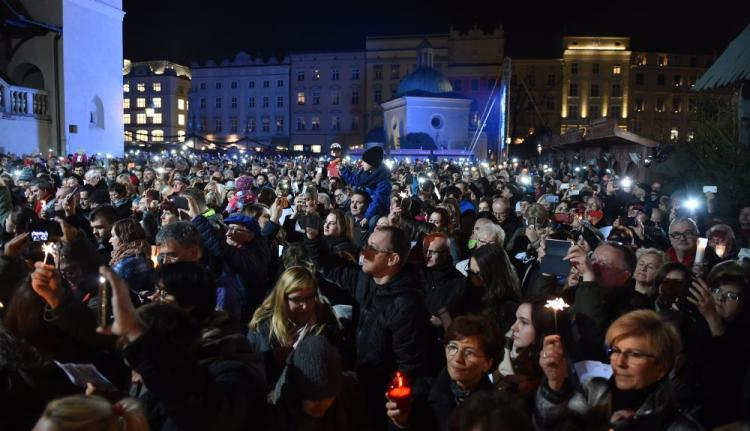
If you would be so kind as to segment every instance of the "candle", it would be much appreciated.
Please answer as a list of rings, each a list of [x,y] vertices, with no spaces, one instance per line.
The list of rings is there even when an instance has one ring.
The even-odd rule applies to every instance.
[[[159,260],[158,260],[160,252],[160,247],[156,245],[152,246],[151,247],[151,260],[153,264],[153,267],[156,268],[159,266]]]
[[[412,389],[406,376],[400,371],[396,371],[388,387],[388,397],[398,405],[399,410],[406,408],[408,408],[411,397]]]
[[[697,248],[696,250],[694,263],[697,264],[701,264],[703,261],[704,256],[708,241],[707,238],[698,238]]]
[[[554,320],[555,328],[555,332],[558,333],[558,328],[556,316],[557,311],[562,311],[570,306],[560,297],[548,300],[545,305],[545,308],[551,308],[553,311]]]

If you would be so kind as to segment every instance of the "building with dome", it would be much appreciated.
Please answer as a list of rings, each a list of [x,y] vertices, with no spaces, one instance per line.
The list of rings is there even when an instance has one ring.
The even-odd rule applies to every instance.
[[[470,128],[470,118],[471,100],[454,91],[452,83],[433,67],[434,49],[426,38],[417,48],[417,66],[415,70],[401,79],[394,97],[382,104],[386,147],[394,152],[402,150],[470,150],[471,143]]]

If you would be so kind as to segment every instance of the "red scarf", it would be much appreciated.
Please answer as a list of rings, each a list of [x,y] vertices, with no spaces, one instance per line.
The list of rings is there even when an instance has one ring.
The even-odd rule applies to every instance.
[[[667,255],[672,262],[677,262],[682,264],[690,268],[694,265],[695,255],[695,250],[689,254],[681,261],[678,258],[676,252],[672,246],[667,251]]]

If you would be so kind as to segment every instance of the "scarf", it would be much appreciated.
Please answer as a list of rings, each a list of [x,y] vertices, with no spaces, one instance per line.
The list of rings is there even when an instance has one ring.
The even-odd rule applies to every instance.
[[[125,243],[122,243],[113,249],[109,265],[112,266],[117,262],[129,256],[142,256],[148,260],[151,254],[150,244],[145,240],[137,240]]]

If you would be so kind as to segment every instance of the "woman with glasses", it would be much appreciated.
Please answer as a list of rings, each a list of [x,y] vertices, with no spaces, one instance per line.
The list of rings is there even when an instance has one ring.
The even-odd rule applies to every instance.
[[[472,395],[484,391],[492,391],[494,387],[487,376],[500,357],[500,332],[493,320],[483,315],[467,315],[456,318],[446,330],[445,354],[446,366],[432,382],[427,399],[415,399],[410,406],[401,406],[391,399],[386,402],[387,415],[397,427],[413,429],[436,430],[448,430],[448,417],[454,409]]]
[[[250,322],[248,338],[255,351],[263,353],[266,370],[266,376],[269,390],[274,386],[283,369],[287,356],[296,346],[298,342],[308,334],[324,335],[333,346],[340,345],[339,338],[341,326],[328,301],[320,292],[315,274],[305,267],[295,266],[288,269],[281,274],[273,290],[256,310]]]
[[[708,325],[711,337],[701,344],[711,353],[706,355],[706,364],[700,375],[705,386],[703,405],[704,409],[700,418],[708,428],[720,425],[736,420],[747,419],[747,413],[750,409],[750,379],[750,320],[750,314],[746,306],[748,291],[750,287],[750,271],[746,265],[738,261],[726,261],[715,266],[708,276],[708,282],[698,279],[693,281],[688,299],[699,311]]]
[[[545,337],[539,362],[545,376],[538,390],[534,414],[541,429],[576,429],[659,430],[699,430],[703,428],[696,421],[678,410],[671,385],[669,376],[681,347],[681,340],[675,328],[663,320],[656,312],[648,310],[636,310],[623,315],[612,323],[606,333],[607,352],[612,368],[612,378],[594,377],[579,384],[573,383],[577,380],[569,375],[568,363],[559,335],[550,335]]]

